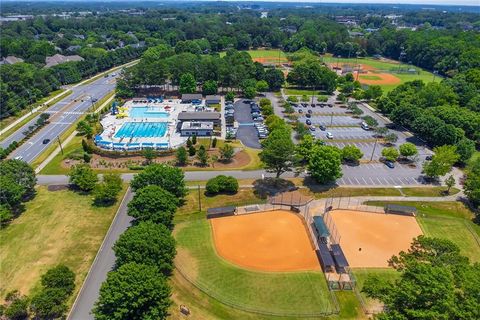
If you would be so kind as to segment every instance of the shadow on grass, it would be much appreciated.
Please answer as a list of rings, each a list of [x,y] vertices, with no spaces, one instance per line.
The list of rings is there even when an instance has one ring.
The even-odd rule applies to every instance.
[[[293,182],[279,178],[266,178],[264,179],[259,179],[255,180],[253,184],[254,188],[254,192],[257,196],[261,198],[265,198],[269,196],[273,196],[279,193],[281,193],[296,190],[298,189]]]

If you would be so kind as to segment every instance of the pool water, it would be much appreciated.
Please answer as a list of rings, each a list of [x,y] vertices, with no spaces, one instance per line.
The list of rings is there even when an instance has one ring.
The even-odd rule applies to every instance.
[[[134,137],[138,138],[139,137],[143,138],[154,137],[162,137],[166,134],[168,123],[166,122],[125,122],[121,127],[115,134],[115,138],[129,138]]]
[[[168,118],[170,113],[166,112],[165,112],[163,108],[151,107],[132,107],[130,111],[130,118]]]

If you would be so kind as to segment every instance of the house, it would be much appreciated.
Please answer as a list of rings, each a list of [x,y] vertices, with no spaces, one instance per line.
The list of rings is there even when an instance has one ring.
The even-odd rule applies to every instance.
[[[219,95],[207,95],[205,99],[205,103],[207,106],[211,105],[220,104],[221,102],[221,96]]]
[[[186,121],[182,123],[180,131],[182,136],[211,136],[213,133],[213,126],[214,128],[213,122],[209,122],[201,121],[203,122],[190,121]]]
[[[49,68],[59,64],[75,61],[81,61],[85,60],[80,56],[76,55],[65,56],[60,54],[55,54],[54,56],[46,57],[45,61],[46,63],[45,68]]]
[[[12,64],[24,62],[24,60],[20,58],[18,58],[14,56],[8,56],[4,58],[0,61],[0,64],[12,65]]]
[[[66,50],[67,51],[73,52],[77,51],[81,49],[81,46],[79,45],[73,45],[69,46]]]
[[[182,94],[181,102],[184,103],[197,103],[197,104],[201,103],[203,96],[202,98],[202,94]]]
[[[221,114],[218,112],[181,112],[178,116],[178,120],[183,123],[184,122],[213,122],[215,126],[216,125],[220,125],[221,123]]]

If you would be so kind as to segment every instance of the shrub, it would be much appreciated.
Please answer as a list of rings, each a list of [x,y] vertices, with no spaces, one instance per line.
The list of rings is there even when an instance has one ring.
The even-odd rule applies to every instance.
[[[211,146],[212,148],[216,148],[217,143],[217,139],[215,136],[212,141],[212,145]]]
[[[223,192],[228,193],[236,193],[238,190],[239,186],[238,182],[235,178],[231,176],[220,175],[207,181],[206,188],[206,193],[211,195]]]
[[[43,287],[47,288],[51,288],[62,289],[66,295],[70,295],[73,291],[75,286],[75,273],[68,268],[67,266],[63,265],[59,265],[55,267],[50,269],[46,273],[41,276],[41,283]]]
[[[298,100],[296,96],[288,96],[287,99],[287,101],[295,103],[299,101]]]
[[[228,92],[225,96],[225,100],[228,101],[234,101],[235,95],[233,92]]]

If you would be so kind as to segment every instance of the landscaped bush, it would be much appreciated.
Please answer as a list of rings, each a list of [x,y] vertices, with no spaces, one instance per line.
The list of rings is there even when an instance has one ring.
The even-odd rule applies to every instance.
[[[298,100],[296,96],[289,96],[287,99],[287,101],[295,103],[299,101]]]
[[[206,193],[211,195],[223,192],[228,193],[236,193],[238,190],[239,186],[238,182],[235,178],[231,176],[220,175],[207,181],[206,188]]]

